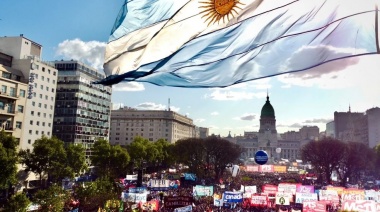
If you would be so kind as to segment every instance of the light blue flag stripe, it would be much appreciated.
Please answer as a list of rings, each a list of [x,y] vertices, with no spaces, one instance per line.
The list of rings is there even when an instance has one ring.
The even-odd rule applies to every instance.
[[[112,29],[111,34],[109,41],[112,41],[117,39],[136,30],[147,27],[156,23],[167,20],[171,17],[182,7],[190,0],[126,0],[121,9],[116,20]],[[128,10],[132,10],[131,12]]]
[[[157,85],[181,87],[223,87],[247,81],[281,74],[306,70],[324,63],[338,59],[369,54],[378,54],[376,24],[375,18],[378,10],[360,11],[356,14],[351,14],[345,17],[336,17],[334,9],[321,7],[306,12],[287,27],[282,26],[291,18],[285,10],[272,19],[268,20],[266,24],[255,37],[251,31],[258,23],[264,21],[259,16],[253,17],[231,26],[196,38],[183,45],[179,50],[170,56],[149,64],[144,64],[138,69],[124,74],[111,76],[99,83],[108,84],[113,84],[123,80],[128,81],[149,82]],[[317,16],[326,16],[325,10],[331,10],[329,17],[319,18]],[[308,22],[311,16],[320,22]]]

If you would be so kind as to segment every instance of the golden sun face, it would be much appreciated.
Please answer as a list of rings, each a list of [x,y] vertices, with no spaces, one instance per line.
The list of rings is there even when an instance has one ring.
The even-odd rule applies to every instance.
[[[208,25],[218,22],[222,19],[224,24],[225,19],[229,20],[230,16],[234,17],[234,13],[237,14],[239,13],[235,10],[238,9],[242,9],[237,5],[241,4],[242,5],[239,0],[204,0],[199,3],[204,4],[198,8],[203,8],[203,10],[199,13],[201,14],[205,13],[203,14],[202,18],[206,17],[205,23],[206,22],[208,22]]]

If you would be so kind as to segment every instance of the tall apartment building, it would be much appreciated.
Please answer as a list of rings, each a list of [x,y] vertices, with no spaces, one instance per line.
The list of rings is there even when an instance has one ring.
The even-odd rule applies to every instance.
[[[91,153],[91,148],[94,142],[100,139],[108,140],[109,136],[111,101],[112,88],[107,86],[92,84],[92,82],[105,78],[104,74],[78,61],[70,60],[72,61],[55,61],[55,67],[58,71],[57,94],[55,104],[56,109],[54,115],[53,134],[65,142],[79,144],[81,144],[86,148],[88,157]]]
[[[20,147],[23,149],[31,149],[35,140],[41,138],[43,134],[49,138],[52,134],[52,127],[54,111],[54,104],[56,92],[57,75],[57,71],[52,63],[46,62],[41,60],[42,52],[42,45],[41,45],[21,35],[17,37],[0,37],[0,51],[4,54],[8,55],[12,58],[9,64],[11,64],[11,68],[19,71],[23,76],[28,85],[26,92],[27,99],[24,108],[19,108],[16,110],[21,111],[25,114],[22,126],[23,127],[20,143]]]
[[[145,110],[138,110],[126,107],[116,110],[112,110],[111,115],[111,122],[110,143],[113,144],[126,145],[132,142],[135,137],[138,136],[148,139],[150,141],[156,141],[159,139],[164,139],[171,143],[174,143],[180,139],[196,137],[195,126],[192,119],[169,110],[167,111]]]
[[[25,113],[25,107],[27,99],[27,91],[28,85],[26,80],[23,75],[20,71],[1,64],[0,65],[0,73],[1,71],[0,80],[1,89],[0,92],[0,129],[5,131],[4,132],[13,136],[20,142],[22,139],[22,131],[25,130],[24,121]]]

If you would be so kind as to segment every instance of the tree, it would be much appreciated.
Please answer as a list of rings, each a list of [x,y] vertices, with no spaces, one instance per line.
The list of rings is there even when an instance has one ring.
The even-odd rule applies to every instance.
[[[331,138],[325,138],[319,141],[312,141],[308,143],[301,148],[301,156],[303,161],[310,162],[313,166],[316,171],[321,174],[325,181],[329,183],[331,179],[332,171],[335,170],[344,158],[345,150],[345,144],[341,141]]]
[[[203,144],[203,140],[199,138],[189,138],[185,139],[181,139],[176,142],[173,149],[173,153],[175,158],[177,162],[185,164],[185,165],[189,166],[189,172],[191,172],[197,175],[198,176],[203,176],[204,172],[203,166],[204,167],[205,152]]]
[[[74,192],[80,203],[80,211],[97,211],[98,207],[103,207],[104,203],[108,200],[118,198],[120,194],[119,190],[115,188],[114,184],[106,178],[99,178],[93,182],[87,182],[74,188]]]
[[[345,153],[343,159],[339,165],[337,166],[336,170],[341,180],[342,186],[345,186],[348,178],[358,180],[360,177],[360,173],[367,170],[370,170],[372,164],[375,158],[374,153],[368,146],[363,143],[355,142],[348,142],[345,146]]]
[[[71,144],[66,147],[66,152],[67,156],[66,165],[70,167],[72,169],[73,173],[77,175],[84,171],[88,168],[86,161],[85,148],[81,145],[77,145]]]
[[[149,140],[145,139],[141,137],[136,137],[127,147],[129,153],[130,153],[132,165],[135,168],[140,169],[145,168],[146,164],[149,161],[154,161],[158,153],[158,151],[154,149]],[[149,151],[153,151],[154,152],[149,152]]]
[[[3,131],[1,131],[0,134],[0,165],[1,169],[0,174],[0,189],[4,189],[6,188],[8,189],[10,185],[15,183],[17,180],[17,167],[16,165],[18,160],[17,149],[17,140],[12,136],[7,134]]]
[[[228,141],[215,136],[211,136],[206,138],[204,142],[206,160],[207,164],[207,172],[213,171],[215,174],[214,178],[217,182],[219,180],[220,176],[222,176],[228,164],[232,164],[236,162],[239,157],[241,153],[241,150],[239,146]]]
[[[153,143],[158,151],[159,152],[157,157],[156,160],[158,164],[155,164],[156,167],[159,163],[162,167],[166,168],[174,164],[175,162],[175,160],[172,154],[172,152],[174,145],[163,139],[160,139]]]
[[[6,211],[19,212],[26,212],[28,207],[29,206],[31,202],[28,198],[25,193],[20,193],[13,195],[10,199],[5,209]]]
[[[52,185],[46,189],[37,191],[34,196],[34,202],[40,205],[40,209],[41,211],[52,212],[59,212],[63,211],[66,202],[69,201],[70,196],[68,192],[64,191],[61,186],[56,185]]]
[[[130,159],[128,151],[119,145],[111,146],[108,141],[102,139],[95,142],[93,148],[93,154],[91,157],[91,161],[94,166],[96,166],[99,171],[98,174],[101,176],[105,176],[113,178],[116,178],[121,176],[125,176]]]
[[[64,143],[56,137],[50,138],[44,136],[41,138],[36,140],[33,146],[33,150],[21,150],[19,154],[21,159],[21,163],[26,166],[25,171],[30,171],[35,173],[39,175],[41,184],[42,182],[42,178],[46,174],[51,182],[57,182],[62,179],[66,177],[70,177],[74,175],[72,168],[69,166],[67,166],[67,157],[66,152],[64,148]]]

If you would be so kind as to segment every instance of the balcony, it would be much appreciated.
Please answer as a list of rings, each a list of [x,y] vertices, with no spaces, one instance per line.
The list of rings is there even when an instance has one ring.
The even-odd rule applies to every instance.
[[[7,108],[9,109],[1,108],[0,109],[0,115],[4,115],[15,116],[16,112],[17,111]]]
[[[1,92],[0,90],[0,97],[8,98],[9,99],[17,100],[19,99],[19,95],[18,97],[15,93]]]

